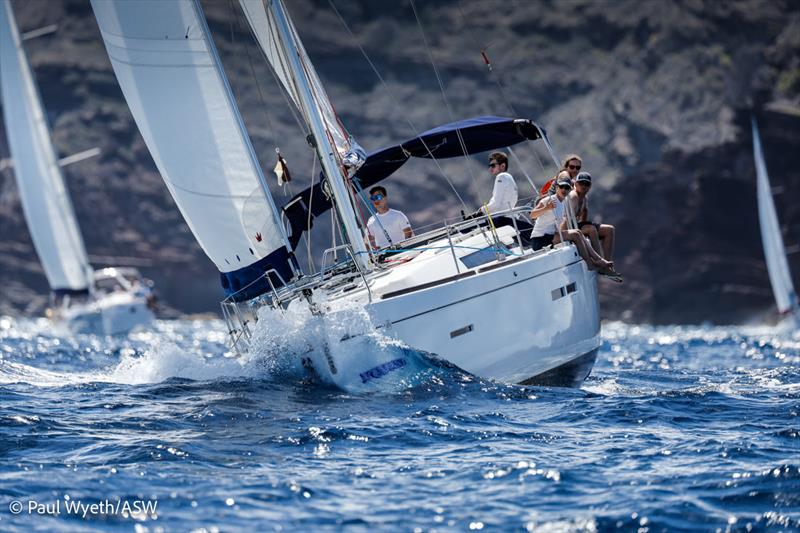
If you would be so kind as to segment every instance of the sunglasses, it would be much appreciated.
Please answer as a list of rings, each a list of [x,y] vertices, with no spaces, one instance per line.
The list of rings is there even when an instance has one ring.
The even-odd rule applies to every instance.
[[[384,197],[384,195],[382,194],[375,194],[377,195],[372,195],[370,196],[370,200],[373,201],[373,202],[382,200]]]
[[[570,164],[567,168],[570,170],[579,170],[582,168],[581,165],[574,165]]]
[[[492,162],[494,163],[489,163],[489,168],[493,168],[499,165],[498,163]]]
[[[559,189],[563,190],[567,190],[567,191],[571,190],[572,187],[565,185],[561,185],[560,184]]]

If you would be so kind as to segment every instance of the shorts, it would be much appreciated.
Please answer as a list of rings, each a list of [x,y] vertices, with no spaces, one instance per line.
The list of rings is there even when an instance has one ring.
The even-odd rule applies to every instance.
[[[595,227],[595,228],[599,233],[600,225],[600,224],[589,222],[591,221],[581,221],[583,222],[578,222],[578,229],[582,229],[583,227],[587,225],[591,225]]]
[[[544,235],[531,238],[531,246],[534,251],[541,249],[547,246],[552,245],[555,235],[553,234],[544,234]]]

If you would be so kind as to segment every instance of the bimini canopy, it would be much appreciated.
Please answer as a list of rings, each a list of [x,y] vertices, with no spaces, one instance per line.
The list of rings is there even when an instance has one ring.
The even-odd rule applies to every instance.
[[[444,159],[469,155],[511,146],[524,141],[540,139],[544,134],[543,130],[528,119],[514,119],[492,116],[481,116],[444,125],[427,131],[416,137],[399,144],[370,153],[366,161],[354,177],[362,189],[367,189],[395,172],[412,157]],[[331,201],[323,191],[324,181],[296,195],[284,206],[283,210],[289,222],[291,231],[290,240],[292,248],[296,247],[310,220],[328,211],[332,206]]]

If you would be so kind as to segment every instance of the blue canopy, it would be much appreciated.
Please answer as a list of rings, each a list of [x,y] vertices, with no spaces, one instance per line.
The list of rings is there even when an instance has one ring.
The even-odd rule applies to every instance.
[[[474,154],[507,147],[524,141],[540,139],[544,132],[532,121],[525,119],[514,119],[492,116],[481,116],[443,125],[425,132],[398,145],[387,147],[369,154],[365,163],[358,171],[354,178],[363,189],[367,189],[394,173],[411,157],[442,159]],[[313,219],[329,210],[332,206],[331,199],[323,193],[324,179],[317,184],[295,195],[283,208],[291,229],[290,241],[292,248],[296,248],[304,231],[313,224]]]

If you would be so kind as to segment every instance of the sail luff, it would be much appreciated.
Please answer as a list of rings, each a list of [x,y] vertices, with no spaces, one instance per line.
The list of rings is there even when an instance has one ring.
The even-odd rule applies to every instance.
[[[797,309],[797,298],[791,277],[786,254],[772,194],[759,134],[755,118],[752,118],[752,129],[754,156],[757,178],[757,198],[760,227],[765,256],[769,277],[778,309],[782,313]]]
[[[260,1],[240,0],[254,34],[263,36],[259,40],[263,50],[266,35],[271,35],[270,27],[277,33],[273,42],[280,46],[273,50],[288,62],[291,72],[284,85],[291,94],[296,89],[293,96],[310,127],[323,168],[331,187],[340,219],[344,227],[349,243],[355,254],[355,259],[360,268],[365,269],[369,267],[369,256],[363,235],[359,227],[345,180],[348,176],[342,162],[352,157],[351,143],[348,138],[340,147],[335,140],[342,136],[343,132],[325,92],[315,73],[306,53],[281,0],[270,0],[268,13]],[[269,26],[265,30],[250,14],[260,10],[252,9],[260,6],[263,10],[263,22]],[[356,146],[360,153],[358,166],[365,160],[365,154]],[[268,59],[272,52],[264,49]],[[269,22],[274,20],[274,26]]]
[[[0,84],[5,104],[4,115],[7,134],[23,208],[34,245],[52,290],[57,291],[85,291],[91,289],[92,273],[83,241],[52,143],[39,92],[25,54],[10,2],[3,0],[0,12],[0,62],[3,72]]]

